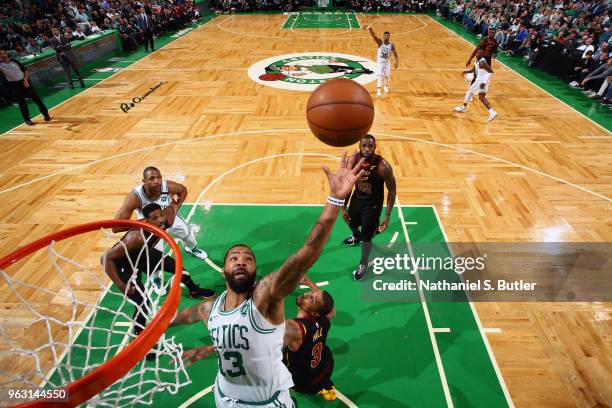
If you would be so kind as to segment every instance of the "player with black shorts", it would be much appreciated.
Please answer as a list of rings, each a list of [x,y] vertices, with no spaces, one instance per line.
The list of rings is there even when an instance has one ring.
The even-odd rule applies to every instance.
[[[335,314],[333,306],[333,299],[328,292],[322,291],[306,278],[306,280],[313,290],[300,296],[296,300],[298,307],[298,315],[296,319],[285,321],[284,354],[284,362],[291,373],[294,384],[293,389],[298,392],[311,395],[320,394],[327,400],[335,400],[337,395],[331,377],[333,372],[334,364],[332,353],[326,343],[331,324],[330,319]]]
[[[390,214],[394,205],[396,194],[396,184],[391,165],[379,155],[375,154],[376,148],[376,141],[373,135],[368,134],[361,139],[359,145],[360,154],[365,160],[362,166],[364,172],[355,185],[355,189],[349,199],[345,201],[345,205],[350,202],[347,210],[346,206],[343,211],[343,217],[353,233],[342,242],[346,245],[353,246],[362,241],[361,258],[358,267],[353,273],[355,280],[361,280],[365,275],[372,246],[372,239],[375,234],[381,233],[388,227]],[[385,217],[381,224],[380,220],[383,206],[385,184],[388,190]]]
[[[138,334],[145,329],[147,316],[151,316],[149,300],[144,297],[145,289],[141,274],[160,269],[166,272],[175,273],[175,260],[169,255],[165,255],[159,250],[154,248],[160,238],[149,231],[142,231],[138,229],[131,229],[121,239],[122,243],[118,243],[104,253],[101,259],[105,271],[121,292],[125,293],[136,305],[134,313],[134,332]],[[157,203],[151,203],[142,208],[144,221],[165,230],[167,225],[165,213]],[[188,289],[192,297],[205,298],[214,295],[213,290],[201,288],[194,282],[189,274],[184,271],[181,281]],[[137,271],[137,277],[130,283],[135,267]],[[143,249],[146,244],[147,250]]]

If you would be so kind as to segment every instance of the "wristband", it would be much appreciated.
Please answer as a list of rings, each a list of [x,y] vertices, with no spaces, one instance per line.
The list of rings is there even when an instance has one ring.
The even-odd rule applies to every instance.
[[[333,205],[338,206],[344,206],[345,200],[338,199],[334,197],[330,196],[327,197],[327,202]]]

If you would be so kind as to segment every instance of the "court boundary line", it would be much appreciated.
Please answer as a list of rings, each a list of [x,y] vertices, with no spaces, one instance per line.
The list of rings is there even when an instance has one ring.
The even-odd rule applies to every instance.
[[[309,38],[285,36],[271,36],[258,34],[244,33],[231,30],[222,26],[236,15],[232,15],[222,21],[218,22],[216,26],[221,30],[231,33],[235,35],[268,39],[278,39],[294,41],[299,40],[307,40]],[[345,31],[338,33],[329,33],[330,38],[323,36],[324,37],[318,36],[320,40],[346,40],[365,39],[369,39],[369,36],[344,37],[338,38],[331,38],[334,35],[343,34],[354,31],[360,31],[356,29]],[[410,30],[392,34],[396,36],[412,33],[423,29],[430,25],[428,23],[423,21],[418,18],[417,15],[407,14],[404,16],[415,17],[423,26]],[[301,35],[294,31],[289,31],[295,34]],[[361,22],[359,26],[363,26]]]
[[[300,36],[315,37],[319,38],[322,37],[318,34],[312,35],[313,34],[304,33],[306,32],[299,33],[293,30],[294,26],[294,25],[292,25],[289,30],[291,32]],[[335,35],[344,34],[353,31],[350,27],[350,22],[349,24],[349,29],[341,32],[328,33],[328,35],[334,36],[332,35]],[[311,14],[320,15],[324,15],[328,13],[317,12],[313,12],[315,13],[309,13]],[[296,22],[299,19],[302,14],[301,12],[298,12],[298,17],[296,18]],[[342,27],[334,28],[336,27],[331,27],[331,29],[340,29],[345,28],[347,27]],[[312,29],[324,29],[326,28],[319,27],[315,27]],[[344,16],[348,13],[344,12],[343,14]],[[304,19],[304,21],[309,21],[305,19]],[[303,29],[307,29],[309,28],[305,28]],[[295,24],[295,20],[294,23]]]
[[[417,268],[414,272],[415,277],[420,299],[428,330],[440,379],[442,384],[443,391],[446,401],[448,407],[452,408],[454,407],[441,356],[438,348],[437,341],[429,312],[428,306],[420,284],[421,279]],[[398,216],[400,220],[406,243],[408,249],[411,257],[414,258],[414,253],[406,225],[402,210],[402,206],[399,200],[399,197],[396,197],[396,201],[398,208]]]
[[[216,139],[229,136],[235,137],[265,133],[292,132],[310,132],[309,129],[286,128],[288,129],[272,129],[231,132],[198,137],[169,142],[125,152],[84,163],[43,176],[5,189],[0,191],[0,195],[40,181],[100,163],[131,155],[135,153],[142,152],[173,145],[202,141],[208,139]],[[434,145],[477,155],[483,157],[496,161],[505,163],[540,175],[598,197],[612,203],[612,199],[589,189],[562,179],[539,170],[504,159],[484,153],[453,145],[406,136],[394,135],[375,132],[376,134],[392,138]]]
[[[612,133],[607,129],[598,123],[581,112],[577,110],[570,105],[564,101],[555,96],[537,84],[526,77],[520,74],[509,66],[504,63],[496,58],[495,60],[507,68],[515,74],[521,78],[527,81],[544,93],[551,97],[560,102],[565,106],[597,126],[609,134]],[[428,15],[424,15],[456,36],[467,42],[470,46],[474,47],[474,44],[473,44],[465,38],[444,25],[430,16]]]
[[[284,29],[285,24],[287,23],[289,19],[293,16],[293,13],[287,13],[287,17],[284,22],[283,21],[280,27],[281,30]]]
[[[496,359],[485,332],[477,310],[471,299],[469,292],[465,292],[473,316],[475,320],[486,349],[500,385],[503,393],[510,408],[515,408],[514,404]],[[437,221],[452,258],[454,256],[452,249],[449,244],[450,242],[443,225],[439,214],[435,205],[431,205]],[[461,280],[464,280],[462,275],[459,275]]]
[[[363,26],[360,21],[357,15],[357,12],[356,14],[354,10],[352,13],[354,16],[358,24],[359,24],[359,25],[360,30]]]
[[[292,30],[295,24],[300,17],[300,12],[298,12],[296,16],[289,29],[289,31],[293,31]]]

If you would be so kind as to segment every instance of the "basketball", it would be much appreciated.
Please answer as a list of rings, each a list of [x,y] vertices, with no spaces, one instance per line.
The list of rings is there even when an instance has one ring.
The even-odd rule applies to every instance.
[[[307,106],[307,122],[314,135],[324,143],[332,146],[341,147],[355,144],[370,130],[374,117],[374,108],[372,99],[368,91],[360,84],[352,80],[344,78],[338,78],[327,81],[316,88],[309,98]]]

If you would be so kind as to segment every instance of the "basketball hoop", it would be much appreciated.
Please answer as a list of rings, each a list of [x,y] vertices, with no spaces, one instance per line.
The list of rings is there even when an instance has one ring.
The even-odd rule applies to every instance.
[[[190,382],[181,359],[182,345],[174,343],[174,338],[165,338],[164,333],[180,303],[181,292],[182,258],[177,244],[165,231],[153,225],[138,221],[125,220],[95,221],[48,235],[16,250],[0,260],[0,286],[7,285],[9,290],[3,289],[3,293],[11,294],[19,301],[14,304],[33,315],[32,324],[41,324],[48,328],[49,339],[47,345],[32,346],[32,350],[27,350],[20,344],[21,338],[16,339],[7,334],[5,328],[0,325],[0,342],[9,344],[9,349],[1,348],[0,384],[3,388],[26,386],[65,390],[65,400],[37,399],[33,401],[14,399],[12,403],[27,402],[19,406],[26,407],[77,406],[100,394],[94,404],[120,406],[151,401],[155,392],[161,390],[170,390],[173,394],[182,386]],[[171,248],[176,264],[173,278],[165,283],[170,286],[167,298],[145,299],[152,304],[141,309],[150,310],[146,327],[137,335],[131,331],[130,321],[131,313],[137,305],[121,293],[111,289],[99,263],[97,271],[91,258],[97,259],[100,254],[86,254],[86,262],[65,257],[56,247],[63,246],[75,249],[75,242],[59,243],[71,237],[78,236],[83,239],[76,243],[76,249],[86,240],[85,234],[102,232],[106,250],[110,241],[121,242],[110,232],[110,228],[138,229],[144,238],[144,231],[151,232]],[[62,288],[56,291],[23,281],[22,277],[28,278],[31,274],[7,274],[6,269],[30,256],[51,259],[52,267],[49,274],[58,272]],[[95,304],[79,298],[63,268],[77,270],[89,280],[99,282],[100,288],[108,291],[101,294]],[[30,303],[22,293],[32,293],[32,289],[41,291],[34,294],[64,301],[64,309],[71,309],[71,320],[63,321],[59,317],[42,315],[36,308],[38,303]],[[144,391],[147,397],[131,395],[135,390],[128,390],[124,396],[121,390],[108,391],[109,400],[105,400],[104,391],[123,377],[120,385],[127,384],[142,393],[142,384],[136,386],[128,379],[133,375],[140,375],[140,383],[144,374],[152,372],[157,381]],[[9,368],[4,362],[19,358],[36,360],[36,369],[23,373],[15,373],[14,367]],[[63,381],[50,381],[50,377],[40,365],[40,350],[54,355],[55,366],[45,367],[59,374]],[[124,331],[110,327],[94,327],[93,320],[102,315],[112,317],[113,325],[123,318],[122,327],[130,327]],[[77,367],[73,361],[66,361],[66,356],[74,358],[71,351],[83,353],[91,360],[96,354],[110,357],[107,361],[86,361]],[[105,294],[113,296],[119,306],[116,310],[101,305]],[[69,336],[65,343],[52,337],[50,326]],[[95,336],[108,338],[106,348],[91,343]],[[90,340],[85,346],[74,344],[83,331]],[[144,359],[155,345],[155,367]],[[122,336],[131,340],[124,348],[112,340]],[[81,315],[89,313],[89,318],[84,322],[75,323],[77,313]],[[149,246],[145,244],[138,256],[149,256]],[[165,368],[159,358],[163,355],[171,357]],[[167,377],[156,375],[162,372],[171,374],[172,379],[164,383]],[[147,277],[153,277],[158,271],[147,270]],[[34,253],[46,247],[46,254]],[[142,286],[149,290],[149,278]],[[133,265],[132,276],[136,276],[137,267]],[[57,361],[62,351],[64,357]],[[46,282],[50,282],[54,277],[49,277]],[[28,262],[22,268],[28,268]]]

